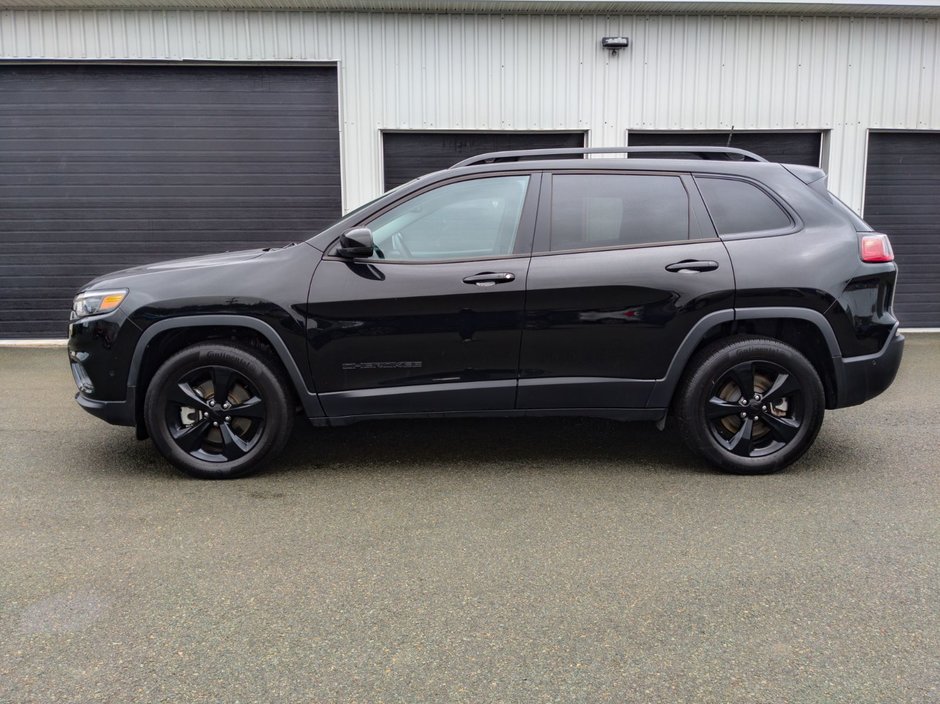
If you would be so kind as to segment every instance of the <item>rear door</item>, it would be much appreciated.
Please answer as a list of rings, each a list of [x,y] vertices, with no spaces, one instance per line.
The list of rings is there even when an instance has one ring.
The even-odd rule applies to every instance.
[[[545,181],[534,254],[528,276],[526,318],[520,362],[519,408],[644,408],[656,379],[663,378],[678,347],[693,326],[707,314],[732,307],[734,284],[730,258],[710,223],[692,179],[687,173],[609,172],[556,173]]]
[[[328,416],[507,410],[514,407],[526,283],[540,175],[515,172],[440,183],[400,202],[363,224],[372,229],[377,251],[373,257],[351,260],[327,253],[314,274],[307,311],[314,326],[309,337],[310,360],[322,404]]]

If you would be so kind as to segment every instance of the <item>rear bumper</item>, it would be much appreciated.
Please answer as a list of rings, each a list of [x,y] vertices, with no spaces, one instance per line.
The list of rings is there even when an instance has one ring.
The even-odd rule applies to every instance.
[[[875,354],[834,360],[837,378],[837,408],[858,405],[880,394],[890,386],[896,376],[902,357],[905,338],[895,330],[882,350]]]

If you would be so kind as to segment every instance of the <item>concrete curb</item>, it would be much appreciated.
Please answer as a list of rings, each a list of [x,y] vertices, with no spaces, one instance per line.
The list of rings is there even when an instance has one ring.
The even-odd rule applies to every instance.
[[[67,340],[63,339],[14,339],[12,340],[0,340],[0,348],[61,348],[67,346]]]

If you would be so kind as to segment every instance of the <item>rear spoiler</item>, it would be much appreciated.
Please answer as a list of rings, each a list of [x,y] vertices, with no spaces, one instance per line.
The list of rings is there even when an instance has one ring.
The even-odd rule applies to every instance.
[[[783,167],[800,180],[828,199],[829,194],[827,183],[827,174],[820,168],[806,165],[786,164],[782,164]]]
[[[802,165],[782,164],[788,171],[812,189],[827,202],[835,206],[852,224],[857,232],[872,232],[873,228],[854,211],[828,190],[826,173],[820,168]]]

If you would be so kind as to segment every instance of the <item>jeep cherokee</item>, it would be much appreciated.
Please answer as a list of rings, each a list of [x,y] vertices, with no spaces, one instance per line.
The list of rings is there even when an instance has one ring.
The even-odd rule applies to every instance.
[[[81,407],[111,423],[136,427],[173,464],[196,478],[230,478],[249,474],[284,447],[297,412],[323,427],[381,418],[577,415],[663,423],[669,413],[688,445],[723,470],[743,474],[769,473],[791,464],[812,445],[827,410],[863,403],[891,385],[904,347],[892,309],[897,270],[888,238],[873,229],[827,191],[825,174],[817,168],[771,163],[743,150],[694,147],[632,148],[537,150],[486,154],[415,180],[350,213],[325,231],[299,244],[180,260],[121,271],[89,282],[75,298],[69,329],[69,356]],[[598,153],[638,154],[640,158],[569,158]]]

